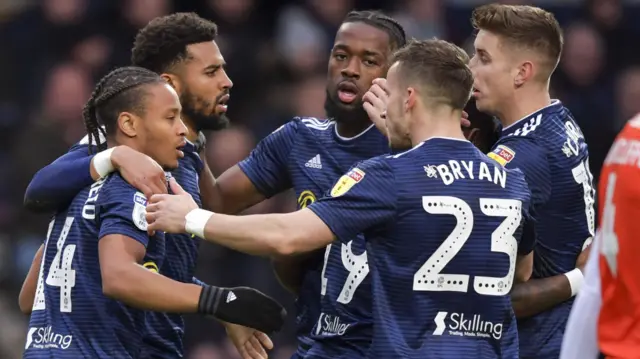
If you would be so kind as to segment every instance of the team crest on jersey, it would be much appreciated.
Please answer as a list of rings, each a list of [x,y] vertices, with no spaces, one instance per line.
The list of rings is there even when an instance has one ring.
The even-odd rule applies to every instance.
[[[298,198],[297,202],[300,209],[306,208],[307,207],[316,201],[316,197],[313,192],[309,190],[306,190],[302,192]]]
[[[338,182],[335,184],[330,193],[331,197],[338,197],[343,195],[349,191],[352,187],[361,181],[364,177],[366,173],[358,168],[354,168],[340,178]]]
[[[136,192],[133,199],[134,203],[132,214],[132,220],[136,227],[143,231],[146,231],[148,227],[148,224],[146,220],[146,208],[147,200],[145,196],[140,192]]]
[[[512,149],[508,147],[503,145],[498,145],[496,149],[489,153],[488,157],[492,158],[503,166],[505,166],[512,161],[516,153]]]
[[[143,267],[150,271],[155,273],[159,273],[159,269],[157,265],[157,264],[152,261],[148,261],[143,264]]]

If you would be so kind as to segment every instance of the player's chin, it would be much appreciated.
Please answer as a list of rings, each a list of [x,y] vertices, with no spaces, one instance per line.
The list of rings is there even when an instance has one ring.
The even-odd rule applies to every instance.
[[[164,170],[169,171],[171,171],[177,169],[179,166],[179,155],[178,157],[177,154],[173,156],[168,160],[166,162],[165,160],[162,166]]]

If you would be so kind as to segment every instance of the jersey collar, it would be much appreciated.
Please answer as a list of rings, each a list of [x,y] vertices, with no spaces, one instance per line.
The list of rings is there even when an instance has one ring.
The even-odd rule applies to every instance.
[[[556,99],[552,99],[550,104],[542,108],[537,110],[532,113],[525,116],[508,126],[502,128],[502,133],[511,132],[522,126],[524,124],[530,119],[538,115],[538,114],[550,112],[557,110],[557,109],[562,106],[562,102]]]

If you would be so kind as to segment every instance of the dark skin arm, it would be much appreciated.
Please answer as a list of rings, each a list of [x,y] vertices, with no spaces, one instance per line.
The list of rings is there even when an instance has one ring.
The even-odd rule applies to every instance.
[[[205,160],[205,166],[200,176],[199,183],[202,202],[205,209],[218,213],[231,214],[236,214],[264,200],[264,196],[260,193],[238,165],[231,167],[216,179],[211,172]],[[293,293],[297,293],[303,278],[303,265],[308,256],[303,254],[296,256],[283,256],[272,259],[272,264],[277,277],[283,287]],[[203,153],[200,158],[205,158]]]
[[[514,312],[517,318],[526,318],[548,310],[565,301],[571,299],[571,288],[568,280],[566,276],[562,274],[546,278],[538,279],[532,279],[526,282],[515,284],[510,295]],[[579,255],[577,263],[577,268],[583,270],[585,263],[590,251],[590,247],[588,247]]]
[[[110,298],[121,301],[130,306],[145,310],[174,313],[196,313],[198,309],[199,298],[203,287],[194,284],[175,281],[146,269],[140,263],[143,259],[147,249],[139,242],[129,237],[117,234],[112,234],[101,238],[99,242],[99,260],[101,269],[103,293]]]
[[[19,296],[19,306],[22,313],[27,315],[31,314],[35,296],[42,257],[44,249],[44,245],[41,245],[35,255],[28,273],[23,283]]]

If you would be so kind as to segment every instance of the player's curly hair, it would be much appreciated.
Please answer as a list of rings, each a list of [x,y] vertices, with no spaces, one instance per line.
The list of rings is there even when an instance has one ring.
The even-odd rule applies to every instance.
[[[107,148],[106,141],[100,141],[101,134],[106,139],[107,133],[114,134],[117,118],[121,112],[131,112],[140,115],[144,113],[143,101],[145,94],[142,85],[154,83],[166,83],[159,75],[149,70],[143,68],[130,66],[116,69],[105,76],[98,82],[90,98],[85,105],[83,111],[83,117],[88,137],[89,153],[93,153],[93,143],[101,151]],[[101,123],[105,128],[100,127]]]
[[[157,18],[148,23],[136,36],[132,50],[131,60],[133,65],[148,69],[159,74],[168,71],[171,67],[187,58],[187,45],[211,41],[215,40],[218,31],[216,24],[199,16],[195,13],[187,13],[183,12]]]
[[[377,28],[384,31],[389,35],[390,43],[392,50],[395,50],[404,46],[407,42],[405,30],[396,20],[386,15],[379,11],[373,10],[368,10],[364,11],[350,11],[342,23],[361,22]]]

